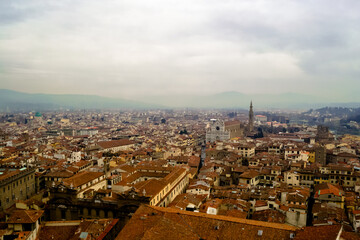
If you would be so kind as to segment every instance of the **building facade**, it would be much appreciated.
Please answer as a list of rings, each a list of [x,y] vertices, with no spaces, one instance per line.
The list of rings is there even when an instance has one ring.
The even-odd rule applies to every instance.
[[[206,130],[206,142],[224,141],[230,139],[230,132],[225,130],[225,125],[224,121],[217,119],[211,119],[210,122],[209,126]]]
[[[18,200],[24,200],[32,196],[35,192],[35,169],[23,167],[24,168],[18,168],[0,167],[0,211],[4,210],[11,206]]]

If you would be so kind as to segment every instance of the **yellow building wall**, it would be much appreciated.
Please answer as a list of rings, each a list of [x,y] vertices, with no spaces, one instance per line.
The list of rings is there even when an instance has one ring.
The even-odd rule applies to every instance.
[[[309,152],[308,157],[308,161],[312,163],[316,162],[315,161],[315,152]]]
[[[327,183],[331,181],[328,179],[323,179],[322,177],[318,179],[316,179],[314,180],[318,182],[319,183],[315,183],[318,184]]]

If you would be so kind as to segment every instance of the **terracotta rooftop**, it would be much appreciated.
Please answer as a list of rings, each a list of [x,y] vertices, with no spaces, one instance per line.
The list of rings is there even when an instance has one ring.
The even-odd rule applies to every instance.
[[[343,191],[337,187],[329,183],[322,183],[324,184],[320,184],[315,187],[315,193],[314,197],[317,198],[321,195],[328,194],[332,194],[336,196],[343,196]]]
[[[298,232],[295,237],[294,240],[307,240],[311,239],[322,240],[336,240],[339,232],[341,228],[341,225],[330,225],[326,226],[311,226],[303,228],[299,231]]]
[[[239,218],[246,219],[248,214],[246,214],[248,213],[241,210],[236,209],[232,209],[230,210],[219,210],[218,215],[222,215],[226,216]]]
[[[141,193],[145,190],[146,194],[146,196],[150,196],[152,197],[158,194],[166,185],[163,181],[156,179],[148,179],[150,180],[138,182],[134,187]]]
[[[70,177],[74,175],[73,173],[65,170],[61,170],[63,171],[50,172],[45,175],[45,177],[53,177],[62,178],[66,178]]]
[[[248,171],[247,171],[243,173],[238,177],[240,178],[244,178],[249,179],[257,177],[259,174],[259,172],[252,170]]]
[[[21,172],[19,169],[14,169],[13,171],[9,169],[5,169],[0,176],[0,181],[9,178],[18,174]]]
[[[178,195],[171,203],[170,203],[168,207],[172,207],[177,208],[184,210],[190,204],[194,204],[192,205],[198,206],[206,199],[207,195],[200,195],[189,193],[186,193]]]
[[[226,127],[228,126],[239,125],[239,127],[241,122],[237,120],[232,120],[234,121],[228,121],[224,123]]]
[[[8,220],[7,219],[7,223],[34,223],[43,215],[44,211],[40,210],[15,210],[10,216]]]
[[[90,239],[102,239],[106,236],[109,231],[118,221],[118,219],[102,219],[92,220],[89,219],[81,221],[51,221],[47,222],[40,228],[39,232],[38,239],[45,240],[67,240]],[[82,236],[87,235],[87,238],[80,238],[81,234]]]
[[[98,144],[101,148],[105,149],[112,148],[116,147],[129,145],[134,144],[134,142],[127,139],[120,139],[122,140],[118,140],[106,141],[98,142]]]
[[[285,220],[286,216],[277,210],[267,209],[268,210],[258,211],[254,212],[252,218],[254,220],[264,221],[266,222],[285,223]]]
[[[239,239],[239,235],[243,239],[290,239],[290,234],[295,232],[297,228],[289,225],[256,221],[226,216],[214,215],[184,211],[172,208],[166,208],[154,207],[146,205],[142,205],[133,216],[117,237],[116,239],[143,239],[141,240],[154,239],[205,239],[209,240],[214,239]]]
[[[64,184],[69,185],[70,187],[71,183],[74,188],[75,188],[87,183],[99,177],[105,174],[101,172],[95,172],[83,171],[85,172],[81,172],[71,177],[64,180],[63,179]]]

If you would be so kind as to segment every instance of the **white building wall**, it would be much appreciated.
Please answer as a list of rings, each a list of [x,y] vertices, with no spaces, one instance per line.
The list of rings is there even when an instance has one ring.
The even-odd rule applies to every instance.
[[[225,131],[225,125],[223,121],[221,120],[212,119],[209,125],[209,127],[206,131],[206,142],[224,141],[230,139],[230,133],[227,131]]]

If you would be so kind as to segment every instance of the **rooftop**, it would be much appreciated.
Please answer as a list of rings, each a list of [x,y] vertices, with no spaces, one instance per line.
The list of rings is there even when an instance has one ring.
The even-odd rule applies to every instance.
[[[240,235],[244,239],[290,239],[290,234],[295,232],[297,228],[289,225],[256,221],[226,216],[213,215],[184,211],[173,208],[164,208],[142,205],[136,212],[128,223],[119,234],[116,239],[198,239],[238,239]]]

